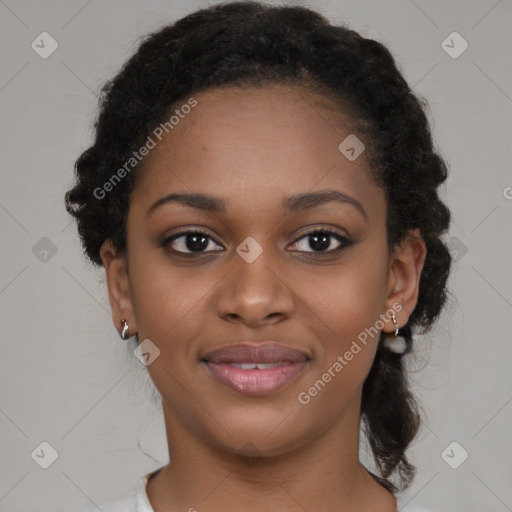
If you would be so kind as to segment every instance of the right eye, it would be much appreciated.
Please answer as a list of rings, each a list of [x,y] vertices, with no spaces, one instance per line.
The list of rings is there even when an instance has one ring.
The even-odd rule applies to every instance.
[[[186,230],[172,235],[163,240],[161,246],[166,248],[170,246],[172,252],[183,254],[191,254],[218,251],[217,249],[206,251],[211,243],[218,246],[209,235],[202,231],[196,230]]]

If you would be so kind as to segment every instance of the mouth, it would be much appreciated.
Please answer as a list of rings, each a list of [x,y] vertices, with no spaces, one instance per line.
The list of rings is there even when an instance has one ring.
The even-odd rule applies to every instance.
[[[217,380],[240,393],[251,395],[262,395],[275,392],[288,384],[307,368],[311,357],[306,353],[273,342],[253,344],[247,342],[226,347],[210,352],[202,357],[201,361],[207,369],[210,375]]]

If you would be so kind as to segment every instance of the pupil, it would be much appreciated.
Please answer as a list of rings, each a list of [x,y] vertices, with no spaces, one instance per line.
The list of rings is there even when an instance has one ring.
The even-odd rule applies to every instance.
[[[186,238],[186,246],[188,250],[193,251],[200,251],[206,248],[208,244],[207,239],[209,237],[199,234],[189,234]]]
[[[310,235],[310,237],[309,244],[311,249],[317,250],[319,251],[324,250],[328,248],[330,244],[329,241],[330,235],[328,234],[312,234],[314,235]]]

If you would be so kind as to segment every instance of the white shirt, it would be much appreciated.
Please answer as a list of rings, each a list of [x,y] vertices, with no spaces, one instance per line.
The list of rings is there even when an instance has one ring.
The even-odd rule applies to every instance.
[[[104,512],[154,512],[146,492],[146,486],[149,479],[152,475],[158,472],[161,468],[156,470],[145,475],[139,480],[135,488],[123,496],[116,498],[96,507],[88,509],[87,512],[98,512],[98,509]],[[397,497],[398,512],[434,512],[418,504],[406,504],[405,498]]]

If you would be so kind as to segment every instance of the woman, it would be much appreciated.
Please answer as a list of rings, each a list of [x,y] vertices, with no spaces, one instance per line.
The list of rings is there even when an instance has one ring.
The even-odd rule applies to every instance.
[[[408,388],[402,357],[413,349],[415,332],[428,332],[445,304],[451,257],[440,236],[449,228],[450,213],[436,192],[447,176],[447,165],[434,149],[423,102],[412,93],[386,47],[344,26],[332,26],[324,17],[304,7],[272,6],[256,2],[230,2],[200,10],[148,36],[116,77],[103,88],[94,144],[76,160],[76,186],[66,194],[66,208],[77,219],[79,234],[89,260],[105,268],[114,324],[124,340],[135,337],[138,355],[162,397],[170,463],[141,478],[135,491],[100,506],[103,512],[322,510],[339,512],[425,510],[407,507],[401,493],[411,482],[415,471],[405,454],[420,425],[418,407]],[[374,461],[362,462],[359,446],[365,440]]]

